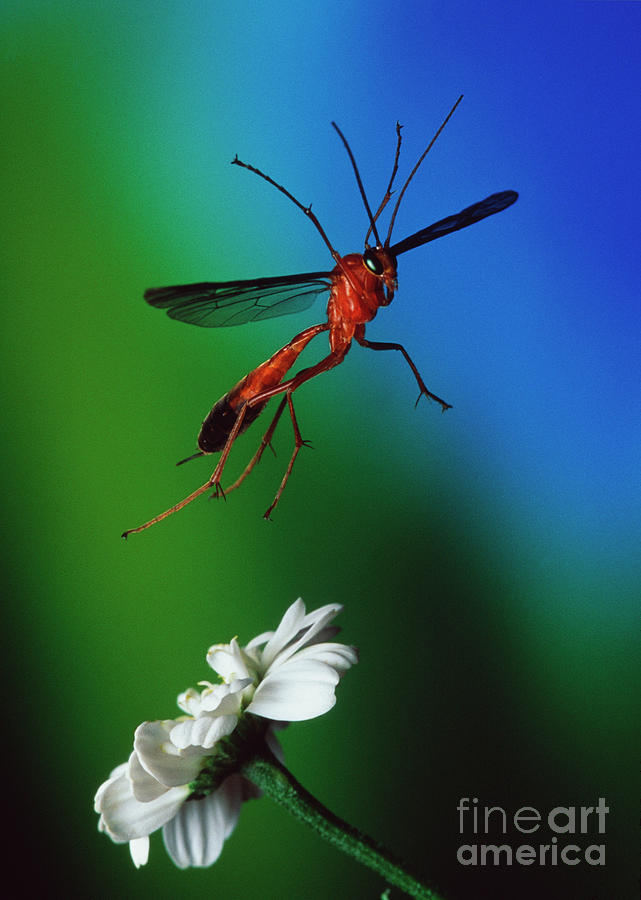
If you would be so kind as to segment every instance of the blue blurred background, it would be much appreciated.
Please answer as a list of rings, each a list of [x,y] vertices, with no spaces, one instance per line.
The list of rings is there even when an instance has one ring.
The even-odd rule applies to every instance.
[[[384,842],[447,897],[636,897],[638,765],[640,425],[639,377],[640,3],[270,2],[3,3],[3,174],[4,562],[10,743],[15,751],[17,852],[28,854],[23,897],[45,876],[45,896],[138,897],[377,897],[381,881],[322,843],[266,800],[247,804],[219,862],[210,870],[178,872],[155,837],[148,867],[136,873],[125,850],[98,834],[91,806],[95,787],[129,754],[133,729],[141,720],[176,716],[175,695],[209,674],[203,655],[212,642],[249,638],[274,625],[299,594],[311,608],[334,600],[345,604],[343,638],[361,648],[361,662],[340,685],[336,709],[322,719],[290,727],[283,740],[289,766],[302,783],[338,814]],[[425,401],[414,410],[415,384],[400,356],[354,349],[343,366],[305,386],[296,402],[300,427],[315,449],[303,452],[271,525],[262,520],[291,449],[291,427],[284,419],[271,454],[227,503],[201,501],[125,544],[119,534],[179,500],[208,477],[211,460],[172,465],[193,450],[201,420],[217,398],[297,331],[323,318],[323,301],[307,313],[235,329],[205,330],[173,322],[142,302],[145,287],[332,268],[327,249],[297,208],[254,175],[228,165],[235,154],[268,172],[314,209],[339,252],[360,251],[367,223],[346,156],[329,123],[335,118],[350,141],[373,206],[382,195],[392,164],[397,119],[405,126],[401,173],[405,176],[460,92],[466,97],[407,192],[395,229],[396,240],[497,190],[519,190],[516,207],[400,258],[398,296],[367,330],[370,339],[403,342],[432,390],[454,405],[446,415]],[[479,839],[460,832],[456,807],[461,796],[506,808],[609,804],[606,834],[576,843],[606,843],[607,865],[466,867],[456,862],[456,847]],[[228,472],[240,472],[262,433],[260,422],[238,442]],[[545,843],[512,830],[495,843]],[[305,362],[325,353],[321,338]]]

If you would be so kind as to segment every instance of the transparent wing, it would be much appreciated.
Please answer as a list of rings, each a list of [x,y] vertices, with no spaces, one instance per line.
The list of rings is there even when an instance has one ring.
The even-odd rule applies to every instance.
[[[514,203],[518,197],[518,193],[513,190],[496,193],[458,213],[441,220],[410,236],[390,247],[391,252],[396,256],[407,251],[460,229],[464,228],[505,209]]]
[[[167,314],[172,318],[203,327],[216,327],[236,325],[294,313],[309,308],[320,294],[328,291],[331,285],[331,272],[316,272],[293,275],[224,282],[208,282],[148,289],[144,295],[145,300],[154,307],[167,310]]]

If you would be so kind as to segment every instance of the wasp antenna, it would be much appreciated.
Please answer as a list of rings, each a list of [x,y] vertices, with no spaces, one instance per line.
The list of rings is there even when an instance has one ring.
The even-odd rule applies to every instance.
[[[332,125],[341,139],[350,159],[357,182],[361,195],[370,223],[370,227],[367,233],[373,232],[377,245],[380,246],[380,240],[375,223],[375,218],[372,214],[365,192],[356,162],[350,147],[346,139],[337,124],[332,121]]]
[[[392,173],[386,190],[382,200],[374,217],[374,221],[377,221],[383,210],[395,192],[392,188],[398,168],[402,139],[401,132],[402,126],[397,120],[396,127],[397,142]],[[366,235],[365,243],[366,247],[371,230],[371,226]]]
[[[291,200],[312,222],[316,228],[329,250],[336,263],[340,258],[330,242],[325,232],[317,218],[311,210],[311,204],[306,207],[298,200],[282,185],[278,183],[268,175],[261,170],[249,164],[242,162],[236,155],[232,163],[237,165],[250,171],[262,178]]]
[[[448,114],[438,129],[430,142],[418,160],[407,179],[399,195],[392,214],[388,231],[385,242],[385,247],[388,247],[390,242],[395,219],[403,196],[409,184],[422,163],[424,159],[449,121],[457,107],[463,99],[463,95],[460,95]],[[400,140],[400,130],[399,132],[399,142]]]

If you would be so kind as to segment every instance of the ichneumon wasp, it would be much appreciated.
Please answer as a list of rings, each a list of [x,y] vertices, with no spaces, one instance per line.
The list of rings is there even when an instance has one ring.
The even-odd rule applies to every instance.
[[[381,241],[376,222],[392,197],[401,148],[401,125],[396,125],[396,149],[390,181],[377,211],[372,213],[351,148],[338,126],[332,123],[349,156],[369,222],[364,252],[339,256],[310,206],[304,206],[284,187],[262,171],[235,158],[232,163],[255,173],[287,197],[308,217],[327,246],[335,264],[332,270],[282,276],[223,282],[208,282],[148,289],[144,299],[154,307],[167,310],[169,317],[203,327],[230,326],[306,310],[321,294],[329,292],[326,321],[304,329],[268,359],[246,375],[216,403],[204,421],[198,439],[199,451],[181,462],[220,451],[220,458],[210,478],[186,498],[142,525],[123,532],[123,537],[143,530],[179,510],[211,488],[216,496],[237,489],[261,458],[287,405],[293,428],[295,446],[276,495],[264,515],[267,520],[280,499],[300,449],[304,446],[293,405],[293,393],[304,383],[342,363],[354,340],[363,347],[378,351],[397,350],[403,355],[417,382],[420,393],[440,404],[443,410],[451,406],[428,389],[404,346],[391,342],[372,342],[365,337],[365,325],[375,317],[379,308],[390,305],[397,287],[397,259],[398,255],[473,224],[512,205],[519,195],[513,191],[498,192],[397,242],[391,243],[392,230],[404,193],[424,159],[459,104],[460,96],[406,179],[393,208],[385,240]],[[238,479],[223,490],[220,480],[235,439],[253,423],[272,397],[283,395],[258,449]],[[329,353],[318,362],[286,378],[303,349],[322,332],[328,332]]]

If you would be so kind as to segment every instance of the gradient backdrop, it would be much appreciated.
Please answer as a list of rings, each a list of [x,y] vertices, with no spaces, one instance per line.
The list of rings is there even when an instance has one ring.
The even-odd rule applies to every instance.
[[[212,642],[249,638],[274,625],[299,594],[311,608],[334,600],[345,604],[343,638],[361,648],[361,663],[342,681],[334,711],[284,734],[287,762],[298,778],[334,811],[386,843],[451,900],[476,897],[625,898],[636,897],[640,538],[639,275],[641,3],[240,2],[3,3],[3,167],[4,551],[8,742],[16,755],[8,779],[17,794],[12,828],[29,865],[18,870],[28,897],[44,874],[44,896],[376,898],[384,888],[379,879],[330,848],[265,799],[248,804],[218,863],[209,870],[178,872],[155,836],[147,868],[136,873],[125,850],[98,834],[91,803],[96,786],[129,754],[133,729],[141,720],[176,716],[175,695],[209,674],[203,654]],[[401,175],[407,173],[460,92],[466,97],[407,193],[396,227],[398,239],[497,190],[519,189],[518,205],[489,220],[401,257],[398,296],[368,330],[369,338],[404,342],[431,388],[454,405],[446,415],[425,401],[415,410],[416,385],[400,356],[354,349],[343,366],[301,389],[296,406],[302,430],[315,449],[303,452],[272,524],[262,521],[291,449],[291,429],[285,419],[259,470],[225,503],[202,500],[152,530],[123,543],[119,534],[172,504],[204,481],[213,465],[202,459],[176,470],[173,463],[193,450],[200,422],[215,400],[297,331],[323,317],[324,306],[270,323],[215,331],[173,322],[141,301],[146,286],[331,268],[327,249],[296,207],[250,173],[229,166],[234,153],[268,172],[314,209],[339,252],[361,250],[367,222],[344,151],[329,124],[335,118],[349,137],[374,206],[390,174],[397,119],[405,126]],[[608,803],[607,834],[578,842],[607,844],[607,866],[462,867],[455,860],[460,837],[456,806],[462,796],[510,809]],[[239,472],[263,433],[258,425],[239,442],[228,471]],[[510,831],[510,844],[545,842]],[[326,352],[320,339],[306,361]]]

